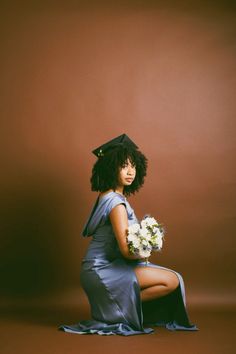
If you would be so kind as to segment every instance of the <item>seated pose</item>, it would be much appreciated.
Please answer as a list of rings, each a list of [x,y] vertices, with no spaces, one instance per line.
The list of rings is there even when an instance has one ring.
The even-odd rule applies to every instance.
[[[93,190],[99,193],[88,220],[83,229],[83,236],[92,238],[86,254],[83,259],[80,276],[82,286],[87,295],[91,308],[92,320],[84,320],[72,325],[61,325],[59,329],[72,333],[84,334],[95,333],[103,335],[116,334],[122,335],[147,334],[155,331],[149,326],[164,326],[170,330],[183,330],[194,331],[198,328],[189,322],[186,308],[184,283],[180,274],[173,270],[146,261],[138,255],[130,253],[127,241],[127,227],[138,222],[137,218],[126,197],[138,191],[144,182],[147,166],[147,158],[139,151],[137,146],[131,141],[127,135],[123,134],[94,150],[93,152],[98,158],[92,170],[91,185]]]

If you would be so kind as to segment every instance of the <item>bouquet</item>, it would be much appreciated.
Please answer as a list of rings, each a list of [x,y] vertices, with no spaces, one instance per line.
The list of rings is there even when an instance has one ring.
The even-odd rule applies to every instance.
[[[138,255],[146,259],[146,264],[148,259],[151,254],[152,250],[157,251],[161,251],[163,244],[164,230],[162,224],[159,224],[153,217],[147,216],[139,223],[136,223],[129,226],[127,234],[127,241],[130,253]]]

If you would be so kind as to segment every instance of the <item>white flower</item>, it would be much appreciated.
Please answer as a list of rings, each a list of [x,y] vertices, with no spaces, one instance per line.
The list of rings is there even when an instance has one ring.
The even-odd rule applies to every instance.
[[[141,242],[143,246],[148,246],[149,244],[147,240],[143,239]]]
[[[140,246],[140,240],[138,237],[132,241],[134,248],[138,249]]]
[[[154,225],[158,225],[158,222],[154,219],[156,218],[151,217],[147,217],[141,221],[141,227],[153,227]]]
[[[145,250],[141,249],[139,250],[139,254],[142,258],[146,258],[150,256],[151,255],[151,251],[147,249]]]
[[[161,237],[157,237],[157,242],[158,248],[162,248],[163,244],[163,240],[162,235]]]
[[[151,236],[149,232],[149,230],[148,230],[144,227],[140,229],[139,232],[140,236],[144,238],[149,240]]]
[[[130,250],[132,254],[138,254],[142,258],[147,258],[151,255],[151,251],[153,250],[157,251],[161,249],[163,245],[163,240],[164,232],[156,220],[152,217],[145,217],[141,222],[141,224],[137,223],[132,224],[128,227],[127,240]]]
[[[141,221],[141,226],[142,228],[146,228],[147,225],[146,220],[148,218],[144,219]]]
[[[137,235],[136,235],[132,233],[133,234],[128,234],[128,237],[127,235],[128,242],[132,242],[137,239]]]
[[[133,224],[128,227],[128,232],[132,234],[138,233],[140,229],[140,225],[137,223]]]
[[[161,232],[159,228],[155,228],[155,232],[154,230],[156,236],[159,237],[163,237],[163,233]]]
[[[152,244],[153,248],[161,249],[163,245],[163,237],[161,236],[157,236],[153,238],[152,239]]]

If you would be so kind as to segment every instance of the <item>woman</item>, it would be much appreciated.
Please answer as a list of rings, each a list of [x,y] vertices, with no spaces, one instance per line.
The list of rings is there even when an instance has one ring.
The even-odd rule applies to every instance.
[[[93,168],[91,180],[92,190],[100,192],[89,218],[83,230],[83,236],[93,236],[87,252],[82,262],[81,277],[81,284],[87,295],[91,308],[92,320],[82,321],[74,325],[63,325],[58,328],[68,332],[83,334],[88,333],[130,335],[148,333],[152,333],[153,329],[145,326],[148,323],[155,326],[162,325],[171,330],[197,330],[195,325],[190,324],[186,310],[184,282],[180,274],[174,271],[149,262],[146,262],[137,255],[130,254],[126,239],[128,226],[138,222],[137,218],[126,197],[138,191],[143,184],[147,166],[147,160],[127,135],[123,134],[94,150],[93,152],[98,158]]]

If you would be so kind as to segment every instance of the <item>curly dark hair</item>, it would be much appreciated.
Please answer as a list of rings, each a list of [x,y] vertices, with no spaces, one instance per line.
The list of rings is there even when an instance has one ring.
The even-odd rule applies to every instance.
[[[129,145],[117,145],[105,152],[104,156],[98,158],[92,169],[92,175],[90,180],[91,186],[92,191],[104,192],[113,188],[114,192],[118,185],[118,176],[120,168],[124,167],[128,159],[129,159],[132,165],[136,167],[136,175],[134,180],[130,186],[124,186],[124,195],[128,196],[135,193],[141,188],[144,183],[144,177],[146,176],[147,164],[147,158],[138,150]]]

